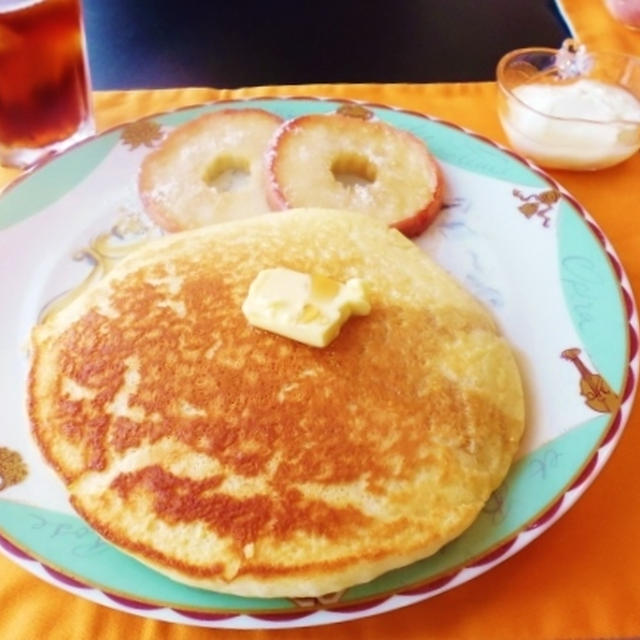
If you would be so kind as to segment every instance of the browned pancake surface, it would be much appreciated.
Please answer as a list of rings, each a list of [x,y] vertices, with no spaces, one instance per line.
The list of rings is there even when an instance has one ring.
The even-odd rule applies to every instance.
[[[522,431],[522,399],[518,375],[511,355],[485,311],[395,233],[354,216],[329,213],[289,212],[267,216],[256,223],[176,236],[130,260],[93,294],[36,332],[30,391],[34,432],[44,452],[68,483],[74,506],[103,536],[178,579],[234,592],[263,595],[314,595],[372,577],[381,571],[432,552],[467,526],[505,473]],[[240,309],[251,281],[261,269],[275,266],[318,272],[341,280],[358,275],[370,282],[372,313],[348,321],[336,340],[324,349],[313,348],[249,326]],[[335,240],[336,230],[363,234],[356,242]],[[187,541],[194,549],[178,548]]]

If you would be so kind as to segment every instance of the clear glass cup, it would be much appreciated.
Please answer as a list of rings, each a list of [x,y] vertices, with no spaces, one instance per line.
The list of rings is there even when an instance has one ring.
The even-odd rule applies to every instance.
[[[91,87],[87,60],[81,0],[0,0],[0,164],[22,168],[31,166],[47,156],[61,151],[95,131],[91,105]]]
[[[612,16],[623,25],[631,29],[640,30],[640,0],[604,0],[604,4]]]
[[[590,52],[573,41],[567,41],[560,50],[544,48],[532,48],[513,51],[505,55],[497,65],[498,112],[503,128],[512,147],[520,153],[543,167],[582,170],[602,169],[624,161],[640,149],[640,59],[623,54]]]

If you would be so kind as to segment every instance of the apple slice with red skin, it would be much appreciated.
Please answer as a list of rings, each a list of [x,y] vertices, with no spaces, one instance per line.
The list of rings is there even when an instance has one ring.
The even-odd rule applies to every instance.
[[[444,182],[440,167],[422,140],[410,133],[378,120],[339,113],[305,115],[285,121],[274,134],[265,158],[267,202],[274,211],[297,207],[318,207],[359,210],[383,220],[409,237],[420,235],[434,219],[442,206]],[[359,184],[346,186],[339,178],[338,173],[354,176]]]
[[[201,227],[209,224],[235,220],[270,211],[264,192],[264,155],[273,134],[283,121],[279,116],[258,108],[226,109],[204,114],[173,129],[156,148],[143,158],[138,177],[138,186],[141,199],[148,214],[159,226],[171,232]]]

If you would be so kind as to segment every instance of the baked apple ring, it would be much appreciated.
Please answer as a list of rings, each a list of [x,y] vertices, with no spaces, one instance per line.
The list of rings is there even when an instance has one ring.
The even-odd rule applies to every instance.
[[[276,210],[301,207],[317,207],[355,210],[374,216],[410,236],[419,235],[436,215],[442,204],[443,179],[439,167],[423,142],[410,133],[377,120],[338,113],[300,116],[283,123],[275,134],[266,157],[267,196],[270,207]]]
[[[145,208],[154,221],[169,232],[200,227],[214,223],[238,219],[269,211],[269,206],[265,197],[264,155],[270,139],[282,122],[281,117],[260,109],[227,109],[206,114],[174,129],[156,149],[143,159],[139,176],[139,191]]]

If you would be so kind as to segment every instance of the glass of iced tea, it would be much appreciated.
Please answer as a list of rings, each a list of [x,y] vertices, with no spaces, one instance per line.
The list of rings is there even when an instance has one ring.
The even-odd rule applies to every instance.
[[[87,61],[81,0],[0,0],[0,164],[17,167],[30,167],[47,156],[60,152],[94,131],[90,97],[91,88]]]

